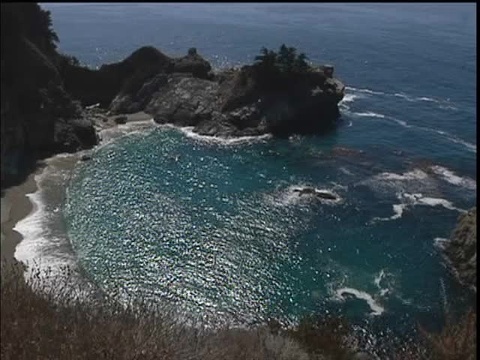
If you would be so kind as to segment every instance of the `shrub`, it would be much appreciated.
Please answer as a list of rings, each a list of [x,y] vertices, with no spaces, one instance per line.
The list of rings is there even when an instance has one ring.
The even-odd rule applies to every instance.
[[[452,317],[448,312],[446,316],[446,323],[440,333],[431,333],[427,331],[419,324],[420,333],[424,336],[427,341],[427,345],[431,351],[431,359],[442,360],[472,360],[476,359],[476,311],[470,310],[460,318],[458,322],[454,321]]]
[[[303,53],[297,54],[297,50],[292,47],[288,47],[284,44],[282,44],[277,52],[268,49],[264,47],[261,50],[261,54],[255,57],[254,69],[256,70],[256,74],[262,85],[271,88],[287,88],[302,75],[308,73],[311,69],[311,68],[306,61],[308,57]]]

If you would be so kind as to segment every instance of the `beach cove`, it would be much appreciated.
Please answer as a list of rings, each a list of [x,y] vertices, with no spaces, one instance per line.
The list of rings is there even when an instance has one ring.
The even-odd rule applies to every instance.
[[[11,166],[16,143],[31,142],[44,155],[34,172],[2,192],[2,259],[26,264],[25,280],[38,292],[31,275],[42,269],[49,292],[65,282],[76,298],[90,299],[102,292],[119,305],[137,301],[172,306],[181,317],[210,326],[256,327],[273,318],[286,328],[295,328],[307,315],[345,316],[364,343],[363,348],[378,357],[389,351],[392,339],[415,342],[417,322],[432,330],[441,328],[445,313],[460,314],[473,305],[477,294],[461,284],[444,252],[458,220],[470,215],[476,201],[475,85],[471,77],[475,64],[467,25],[460,27],[439,9],[434,17],[420,21],[405,8],[388,11],[380,32],[367,20],[371,12],[350,12],[368,25],[355,38],[327,22],[305,28],[313,20],[307,12],[297,8],[287,33],[275,22],[279,34],[264,28],[262,41],[275,49],[280,35],[303,47],[316,64],[336,64],[305,68],[300,62],[295,76],[288,75],[282,62],[268,69],[269,50],[262,49],[253,66],[247,65],[258,50],[252,35],[259,24],[240,24],[234,15],[215,25],[220,34],[215,44],[180,37],[182,45],[163,42],[166,31],[148,47],[131,41],[106,43],[102,37],[88,36],[97,52],[86,51],[82,38],[70,32],[72,8],[52,5],[64,47],[90,68],[78,66],[78,61],[68,56],[59,61],[65,88],[46,87],[46,95],[65,105],[59,110],[53,106],[31,122],[51,121],[54,136],[43,130],[14,131],[14,112],[7,113],[10,130],[7,147],[2,145],[2,183],[5,157]],[[212,18],[201,8],[194,22],[173,5],[162,9],[185,26],[185,33],[208,34],[212,29],[202,22]],[[148,38],[157,14],[154,8],[147,14],[136,8],[146,26],[131,31]],[[238,27],[244,41],[243,50],[229,48],[228,26]],[[315,32],[333,32],[341,41],[324,40],[325,49],[314,46]],[[430,67],[422,67],[422,51],[409,51],[410,57],[402,58],[407,43],[416,50],[429,46]],[[104,4],[89,9],[90,29],[96,29]],[[376,44],[384,50],[371,52],[364,40],[382,33]],[[450,33],[426,32],[425,21],[433,28],[441,23]],[[272,19],[286,18],[281,6]],[[382,35],[394,42],[397,47],[385,46]],[[51,118],[62,112],[76,119]],[[277,53],[295,52],[282,44]],[[412,68],[421,69],[422,76],[413,78]],[[46,74],[56,71],[48,66],[41,69]],[[398,32],[408,23],[410,32]],[[464,278],[476,278],[476,269]],[[259,5],[255,17],[266,10]],[[116,63],[99,67],[107,59]],[[446,43],[454,51],[444,52]],[[320,121],[312,125],[316,113]],[[336,13],[328,7],[322,11]]]

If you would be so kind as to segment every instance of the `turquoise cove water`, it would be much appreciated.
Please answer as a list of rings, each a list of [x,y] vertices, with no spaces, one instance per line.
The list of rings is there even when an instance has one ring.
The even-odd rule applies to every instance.
[[[461,311],[471,301],[445,268],[438,246],[439,239],[448,238],[460,214],[476,204],[476,21],[474,4],[85,4],[50,4],[42,5],[52,12],[53,24],[61,40],[60,49],[92,67],[123,58],[140,46],[150,44],[171,55],[182,55],[193,46],[216,67],[227,67],[250,62],[262,46],[277,47],[282,43],[299,48],[315,62],[335,64],[335,73],[347,86],[346,96],[340,105],[341,115],[337,130],[325,136],[295,136],[288,139],[254,138],[241,141],[217,141],[193,135],[187,128],[155,127],[123,137],[96,149],[92,160],[76,167],[63,209],[69,236],[77,258],[87,277],[107,291],[118,291],[120,297],[140,297],[174,304],[180,310],[205,318],[244,324],[258,323],[271,315],[289,324],[308,313],[342,312],[358,324],[387,328],[399,333],[410,331],[417,320],[434,324],[440,320],[445,306]],[[294,189],[305,184],[338,194],[338,202],[299,197]]]

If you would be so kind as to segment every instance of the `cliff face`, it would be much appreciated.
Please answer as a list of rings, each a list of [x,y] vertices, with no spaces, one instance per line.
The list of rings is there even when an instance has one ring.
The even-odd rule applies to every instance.
[[[462,283],[476,291],[476,254],[477,246],[476,215],[476,206],[467,213],[460,216],[458,224],[445,248],[445,253],[450,261],[453,268],[461,283]]]
[[[92,123],[82,117],[82,111],[79,103],[75,102],[65,90],[62,77],[58,69],[58,63],[62,56],[57,53],[55,43],[58,39],[51,28],[50,15],[34,3],[1,3],[1,10],[1,153],[1,179],[2,187],[8,186],[22,178],[36,158],[59,152],[75,151],[79,149],[90,147],[98,142]]]

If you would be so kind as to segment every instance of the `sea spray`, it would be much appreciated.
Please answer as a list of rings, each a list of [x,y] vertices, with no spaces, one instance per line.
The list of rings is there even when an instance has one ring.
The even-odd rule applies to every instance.
[[[449,314],[449,309],[448,304],[447,293],[444,280],[443,278],[440,278],[439,282],[440,284],[440,295],[444,312],[445,314]]]

